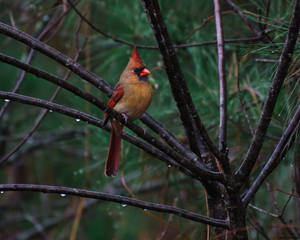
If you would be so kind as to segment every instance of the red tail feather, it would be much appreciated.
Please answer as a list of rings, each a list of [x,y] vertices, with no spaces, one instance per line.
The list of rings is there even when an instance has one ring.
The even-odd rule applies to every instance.
[[[107,158],[104,172],[106,176],[116,176],[118,172],[119,166],[119,159],[121,144],[121,138],[123,126],[121,125],[117,122],[113,122],[112,125],[112,129],[110,141],[109,150]]]

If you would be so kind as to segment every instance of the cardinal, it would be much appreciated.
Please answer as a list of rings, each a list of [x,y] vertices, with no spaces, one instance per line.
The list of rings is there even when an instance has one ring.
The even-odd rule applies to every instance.
[[[134,48],[128,64],[120,77],[119,81],[116,86],[113,94],[108,103],[109,107],[120,113],[129,121],[133,121],[139,118],[144,113],[151,103],[152,97],[152,88],[147,77],[152,73],[145,67],[145,65],[140,57],[136,48]],[[123,125],[115,119],[104,113],[104,125],[110,120],[112,128],[109,149],[104,172],[106,176],[116,176],[119,168],[119,159],[121,143],[121,138],[123,129]]]

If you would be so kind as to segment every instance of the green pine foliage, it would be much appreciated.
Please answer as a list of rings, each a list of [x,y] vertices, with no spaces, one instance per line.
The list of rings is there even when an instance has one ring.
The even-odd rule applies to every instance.
[[[83,122],[53,112],[47,114],[35,133],[21,149],[18,158],[12,157],[8,165],[0,171],[0,183],[32,183],[84,188],[114,193],[154,202],[173,205],[207,215],[204,187],[189,178],[127,142],[123,142],[120,172],[116,178],[104,178],[103,170],[109,143],[109,133]],[[292,11],[292,1],[271,1],[269,15],[265,16],[267,0],[252,0],[246,2],[236,1],[246,16],[258,26],[267,28],[274,43],[230,43],[225,46],[228,93],[228,139],[229,155],[233,168],[237,169],[251,142],[251,132],[240,105],[237,89],[237,68],[239,72],[241,95],[252,126],[256,126],[270,85],[278,64],[261,62],[256,59],[269,59],[278,60],[285,40]],[[82,213],[76,239],[204,239],[207,226],[174,216],[146,211],[113,203],[98,201]],[[203,46],[176,49],[183,73],[197,109],[212,139],[217,143],[219,118],[219,86],[216,44]],[[78,200],[74,197],[35,193],[0,193],[0,206],[6,212],[0,216],[0,237],[20,234],[34,229],[33,222],[27,219],[31,216],[40,224],[46,226],[48,221],[62,218],[78,208]],[[140,45],[157,45],[140,1],[103,0],[83,0],[76,6],[91,22],[103,31],[117,38]],[[87,48],[90,52],[91,71],[112,86],[116,84],[129,59],[132,48],[109,39],[92,30],[89,37],[86,25],[83,21],[78,39],[81,46],[87,36],[88,42],[78,61],[82,66],[87,67]],[[152,73],[150,80],[154,89],[153,102],[147,112],[185,142],[185,134],[163,64],[162,58],[158,50],[140,49],[140,54]],[[268,134],[251,179],[252,182],[266,161],[299,104],[299,66],[300,46],[298,41],[293,61],[278,100]],[[214,14],[213,1],[199,1],[165,0],[159,2],[170,35],[174,44],[182,44],[186,37]],[[36,37],[51,18],[55,17],[62,6],[51,1],[13,1],[1,2],[0,21],[12,25],[12,18],[16,27]],[[32,127],[42,109],[18,103],[11,103],[0,123],[0,157],[9,152]],[[281,210],[290,197],[275,189],[292,192],[293,186],[295,147],[292,147],[285,160],[268,179]],[[76,55],[75,35],[81,20],[72,10],[66,17],[55,36],[47,43],[72,58]],[[28,73],[17,93],[47,100],[51,98],[56,86]],[[252,239],[262,239],[259,232],[249,225],[256,219],[271,239],[284,231],[277,226],[280,222],[272,217],[249,208],[248,213],[249,233]],[[255,37],[243,21],[232,12],[223,16],[225,39]],[[66,90],[61,90],[54,102],[103,118],[103,112]],[[0,34],[0,51],[25,62],[29,51],[25,45]],[[37,51],[31,64],[60,77],[64,77],[66,69]],[[20,75],[20,70],[0,62],[1,75],[0,90],[11,91]],[[51,239],[69,239],[75,214],[44,231]],[[185,43],[205,42],[216,39],[215,22],[210,18],[205,26],[196,31]],[[264,184],[255,197],[255,205],[270,212],[276,212],[269,192]],[[65,132],[76,131],[77,135],[49,143],[26,152],[31,145]],[[298,215],[294,210],[296,199],[292,197],[286,208],[284,218],[296,225]],[[68,81],[84,90],[87,84],[73,73]],[[90,92],[106,103],[109,98],[92,86]],[[121,183],[122,175],[135,196],[131,196]],[[222,7],[225,12],[231,10],[224,2]],[[165,230],[166,238],[159,238]],[[140,121],[135,121],[138,125],[145,127]],[[87,15],[87,5],[91,11]],[[38,235],[34,238],[21,239],[39,239]],[[1,108],[5,101],[0,101]]]

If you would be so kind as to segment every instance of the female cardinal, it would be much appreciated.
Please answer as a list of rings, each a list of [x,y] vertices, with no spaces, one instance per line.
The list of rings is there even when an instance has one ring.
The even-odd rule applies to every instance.
[[[138,119],[146,110],[150,104],[152,99],[152,89],[147,76],[151,73],[145,66],[135,47],[132,54],[132,55],[127,66],[121,75],[114,92],[108,104],[109,107],[122,114],[130,121]],[[104,172],[106,176],[116,176],[119,166],[119,160],[121,140],[123,125],[114,119],[111,119],[112,128],[109,149]],[[104,124],[106,124],[109,118],[108,114],[104,114]]]

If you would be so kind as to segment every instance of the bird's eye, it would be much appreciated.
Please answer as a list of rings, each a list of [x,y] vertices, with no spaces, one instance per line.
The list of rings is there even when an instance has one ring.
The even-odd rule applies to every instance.
[[[145,67],[140,68],[134,69],[134,72],[137,74],[138,78]]]

